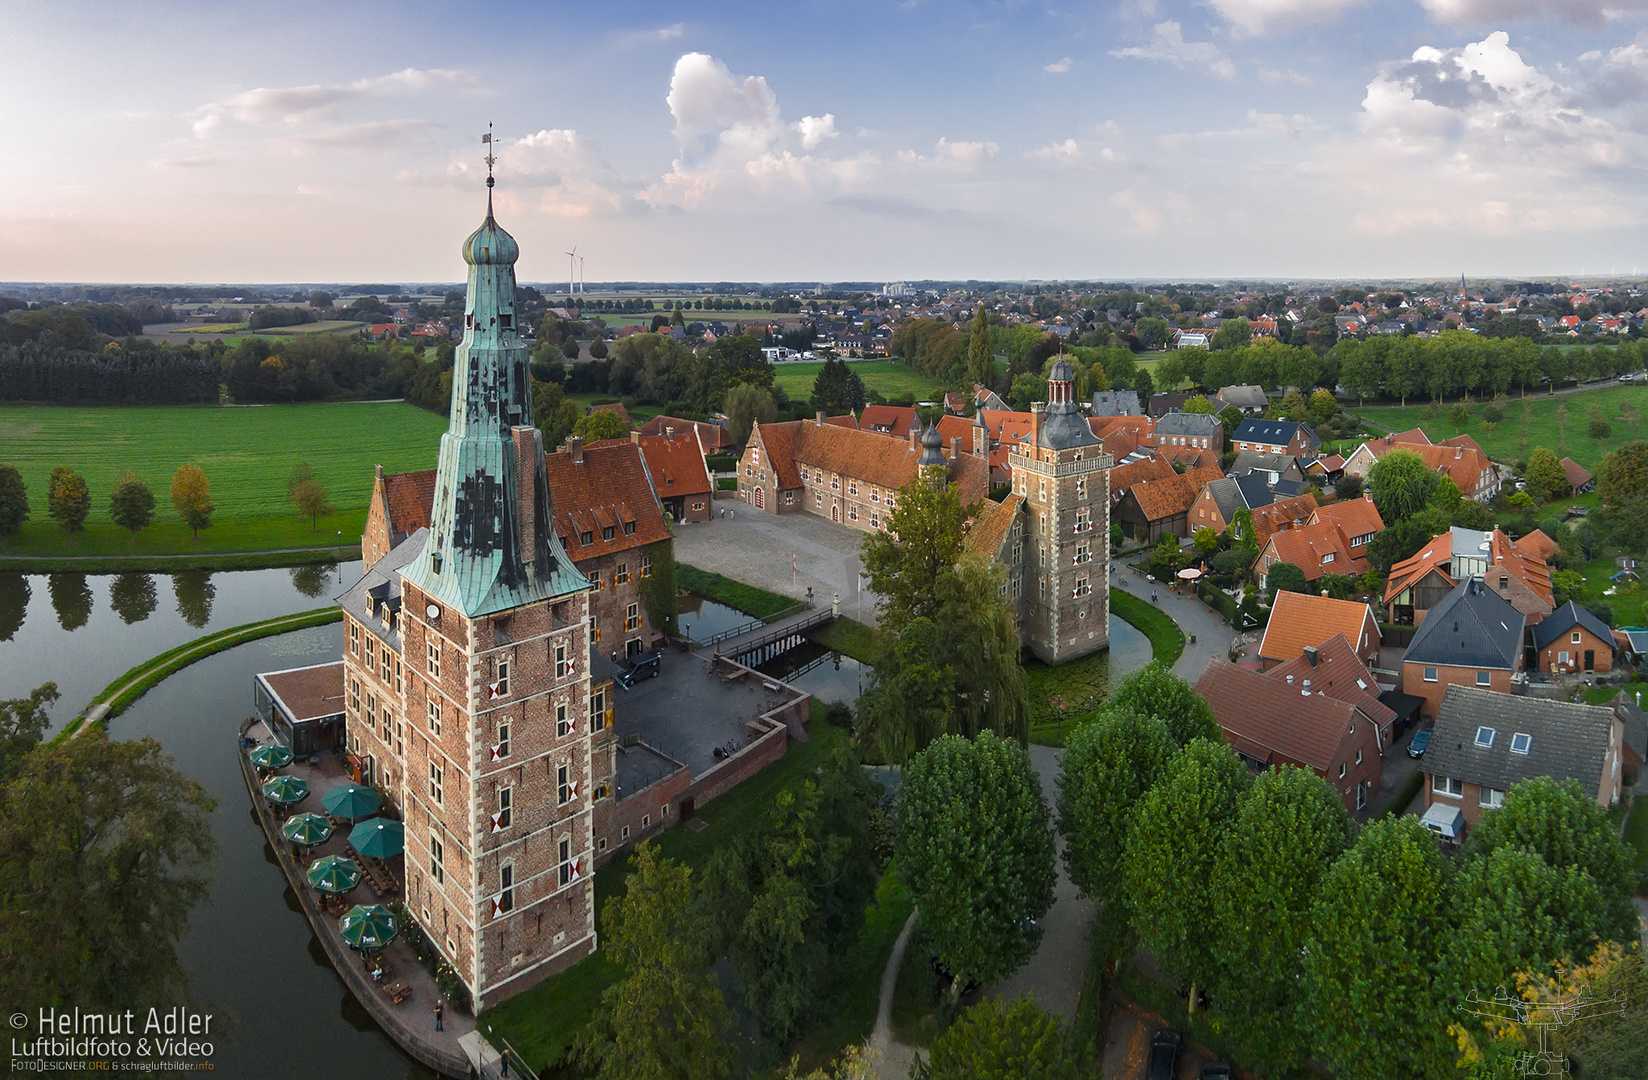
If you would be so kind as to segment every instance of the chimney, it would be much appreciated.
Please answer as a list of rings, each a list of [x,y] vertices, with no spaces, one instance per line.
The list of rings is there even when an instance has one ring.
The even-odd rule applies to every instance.
[[[1303,654],[1310,667],[1315,668],[1318,662],[1318,648],[1315,646],[1306,646],[1303,650]]]
[[[951,460],[958,460],[962,452],[961,448],[962,438],[959,436],[954,436],[950,439],[951,447]]]
[[[825,424],[826,418],[826,414],[824,410],[821,409],[816,412],[816,425],[821,427]]]
[[[1045,402],[1031,402],[1031,417],[1029,437],[1028,441],[1033,455],[1035,447],[1039,446],[1039,431],[1043,414],[1045,410]]]
[[[577,436],[570,436],[566,444],[572,464],[581,465],[583,462],[583,441],[581,437]]]
[[[638,446],[641,433],[639,430],[632,430],[630,433],[630,437],[632,444]]]
[[[672,425],[666,425],[665,428],[666,440],[672,442],[674,437],[675,427]]]
[[[528,426],[516,426],[509,428],[515,457],[517,530],[519,541],[518,552],[529,565],[535,562],[536,540],[535,506],[537,470],[543,459],[542,438],[538,429]]]

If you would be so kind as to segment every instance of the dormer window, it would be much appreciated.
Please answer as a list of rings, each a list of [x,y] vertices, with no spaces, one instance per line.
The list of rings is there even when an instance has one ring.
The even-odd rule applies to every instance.
[[[636,526],[634,521],[624,522],[624,531],[625,535],[632,535],[635,531]]]
[[[593,532],[586,530],[579,533],[581,546],[590,546],[593,542]]]
[[[615,535],[615,531],[614,527],[608,526],[602,528],[602,537],[603,541],[610,541],[614,539]]]
[[[500,315],[500,327],[505,330],[512,329],[513,318],[511,314],[505,313]]]
[[[1496,738],[1496,729],[1485,726],[1481,726],[1476,730],[1475,741],[1475,746],[1482,748],[1492,748]]]

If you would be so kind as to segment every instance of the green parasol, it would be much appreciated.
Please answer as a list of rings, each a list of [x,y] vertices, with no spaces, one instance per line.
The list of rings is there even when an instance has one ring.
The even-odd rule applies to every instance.
[[[288,841],[303,846],[314,846],[325,842],[333,833],[333,826],[324,816],[312,813],[305,813],[294,817],[284,823],[281,829],[282,834]]]
[[[330,789],[323,797],[323,806],[328,813],[352,820],[356,820],[376,813],[382,801],[377,792],[369,787],[350,785],[343,785]]]
[[[355,906],[340,919],[339,928],[341,936],[350,945],[365,950],[383,948],[395,935],[398,929],[393,915],[381,905]]]
[[[350,891],[358,884],[362,876],[361,868],[353,860],[337,855],[330,855],[315,861],[307,871],[307,880],[317,891],[339,894]]]
[[[288,775],[279,775],[265,782],[262,786],[263,794],[271,801],[287,805],[294,805],[306,798],[309,792],[309,786],[304,780]]]
[[[288,748],[277,743],[265,744],[251,750],[249,755],[253,763],[260,768],[267,769],[280,768],[290,763],[293,759],[293,754]]]
[[[383,818],[373,818],[355,825],[349,836],[350,845],[363,856],[385,859],[401,854],[404,849],[404,827],[401,822]]]

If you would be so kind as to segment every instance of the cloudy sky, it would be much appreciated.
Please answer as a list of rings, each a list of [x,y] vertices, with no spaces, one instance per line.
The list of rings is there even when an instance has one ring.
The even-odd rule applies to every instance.
[[[1119,3],[943,2],[501,3],[104,3],[0,4],[0,281],[437,281],[461,278],[458,244],[484,212],[482,132],[493,122],[498,137],[498,217],[521,240],[523,280],[562,280],[575,243],[591,280],[889,280],[911,278],[1177,278],[1607,274],[1648,270],[1648,0],[1125,0]]]

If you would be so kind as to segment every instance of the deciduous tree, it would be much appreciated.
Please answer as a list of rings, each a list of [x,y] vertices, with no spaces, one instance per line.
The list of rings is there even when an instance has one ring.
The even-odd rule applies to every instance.
[[[1067,874],[1081,892],[1104,905],[1103,918],[1126,918],[1120,871],[1133,816],[1141,798],[1159,779],[1179,747],[1161,720],[1115,705],[1101,712],[1094,722],[1077,728],[1069,737],[1060,761],[1057,802],[1059,829],[1065,840],[1063,859]]]
[[[610,439],[619,439],[629,437],[629,427],[616,412],[609,410],[596,410],[578,418],[573,427],[572,434],[579,436],[587,443]],[[748,428],[744,430],[747,436]]]
[[[1217,960],[1214,995],[1235,1039],[1267,1074],[1282,1074],[1299,1066],[1309,1057],[1309,1031],[1298,1009],[1304,946],[1312,908],[1326,870],[1351,844],[1355,830],[1338,793],[1308,770],[1283,766],[1260,774],[1225,835],[1212,876],[1219,885],[1212,898]]]
[[[710,968],[702,918],[695,910],[691,868],[660,856],[650,842],[637,849],[624,894],[610,899],[604,911],[603,949],[624,970],[620,980],[602,992],[600,1009],[577,1041],[576,1051],[580,1064],[599,1080],[713,1080],[731,1075],[737,1057],[726,1037],[734,1023]]]
[[[923,470],[904,485],[884,531],[868,533],[861,542],[862,556],[871,589],[878,595],[878,620],[882,627],[895,633],[912,618],[931,617],[936,609],[939,578],[954,567],[961,555],[965,524],[976,508],[961,502],[958,488],[939,471]]]
[[[1605,507],[1614,508],[1648,497],[1648,442],[1639,440],[1627,444],[1605,455],[1597,471],[1597,490]]]
[[[172,502],[183,522],[189,527],[196,539],[200,529],[208,527],[215,505],[210,496],[209,482],[203,470],[195,464],[183,464],[177,469],[171,483],[170,493]]]
[[[975,384],[990,387],[995,383],[995,367],[989,325],[982,300],[978,305],[971,325],[968,349],[968,377]]]
[[[1317,1059],[1344,1080],[1385,1080],[1394,1075],[1435,1080],[1454,1076],[1456,1049],[1449,1032],[1457,1004],[1438,972],[1450,922],[1443,864],[1433,836],[1412,815],[1380,819],[1363,828],[1351,849],[1331,865],[1317,889],[1305,954],[1301,1004]]]
[[[1119,710],[1131,710],[1142,716],[1157,719],[1163,724],[1178,745],[1183,746],[1197,738],[1220,739],[1218,724],[1208,703],[1197,695],[1193,686],[1159,662],[1152,662],[1128,676],[1113,693],[1109,707]]]
[[[26,486],[18,469],[14,465],[0,465],[0,536],[15,534],[28,519],[30,510]]]
[[[752,383],[741,383],[728,390],[725,396],[725,409],[729,424],[729,430],[735,443],[741,447],[747,441],[755,423],[770,424],[777,419],[777,408],[771,392]]]
[[[1368,485],[1382,520],[1391,523],[1412,517],[1428,506],[1440,482],[1440,478],[1417,453],[1404,449],[1394,449],[1379,459],[1369,471]]]
[[[932,1080],[1072,1080],[1079,1075],[1076,1056],[1071,1052],[1070,1037],[1058,1018],[1039,1008],[1031,996],[1022,996],[1008,1002],[999,997],[985,998],[967,1010],[933,1041],[927,1075]]]
[[[1216,892],[1226,884],[1215,876],[1215,864],[1252,781],[1246,767],[1224,743],[1196,738],[1170,761],[1161,780],[1144,794],[1134,815],[1120,872],[1133,923],[1143,942],[1171,974],[1183,981],[1204,985],[1219,969],[1213,906]]]
[[[317,479],[312,476],[297,483],[291,490],[290,498],[302,516],[311,517],[312,531],[318,530],[318,517],[331,514],[336,511],[330,500],[329,490]]]
[[[71,533],[82,529],[90,507],[89,491],[85,480],[80,474],[66,467],[58,466],[51,470],[48,486],[48,513],[62,528]]]
[[[1038,921],[1051,905],[1055,879],[1054,848],[1048,828],[1048,810],[1027,753],[1018,745],[984,731],[975,741],[949,735],[937,740],[906,766],[897,807],[899,872],[920,904],[923,939],[931,954],[953,978],[951,1000],[970,984],[994,982],[1012,973],[1031,957],[1042,933]]]
[[[134,534],[149,524],[153,519],[156,501],[149,487],[129,471],[117,481],[110,497],[110,512],[112,520],[121,527],[126,528]]]

